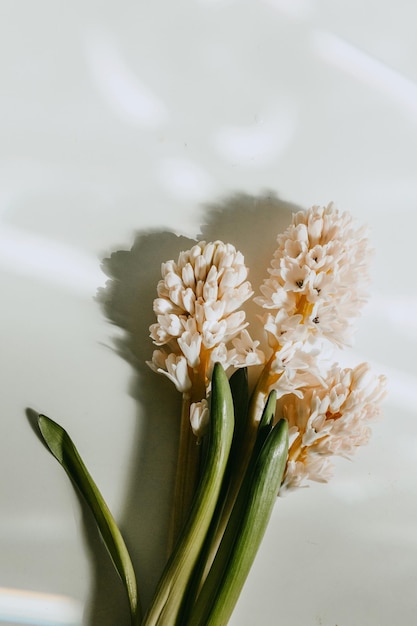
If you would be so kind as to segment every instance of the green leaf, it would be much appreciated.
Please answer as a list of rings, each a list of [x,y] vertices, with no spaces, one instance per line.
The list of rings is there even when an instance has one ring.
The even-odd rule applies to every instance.
[[[160,581],[152,604],[143,622],[143,626],[172,626],[180,623],[179,618],[187,587],[209,527],[219,495],[232,441],[234,424],[233,405],[228,379],[221,365],[216,363],[213,370],[210,415],[210,429],[205,464],[189,516],[175,549],[168,562]]]
[[[243,367],[236,370],[230,378],[229,382],[233,400],[235,420],[234,436],[233,437],[232,450],[235,445],[239,446],[246,426],[246,421],[248,412],[249,402],[248,375],[247,368]]]
[[[229,620],[256,555],[269,521],[282,480],[288,454],[288,423],[284,420],[280,420],[267,436],[260,451],[249,467],[212,566],[189,619],[188,626],[225,626]],[[275,400],[273,397],[269,406],[268,410],[273,408]],[[265,423],[269,421],[265,417]]]
[[[245,473],[245,479],[238,494],[238,498],[231,523],[229,523],[229,517],[235,502],[228,500],[231,476],[235,472],[241,472],[242,468],[237,465],[236,461],[239,456],[239,451],[236,447],[238,442],[234,436],[224,479],[212,521],[197,563],[192,575],[192,579],[188,588],[182,616],[185,621],[191,613],[195,600],[216,557],[215,574],[210,577],[210,583],[204,587],[203,595],[207,598],[207,602],[211,602],[216,592],[218,579],[222,576],[230,555],[246,501],[254,464],[265,441],[271,430],[276,408],[276,393],[273,389],[269,395],[260,420],[250,461]],[[245,385],[247,391],[247,376],[239,376],[238,382],[244,385],[237,391],[235,376],[242,370],[237,370],[230,380],[230,385],[234,402],[236,424],[236,411],[240,404],[241,410],[247,410],[247,403],[239,402],[239,398],[245,400]],[[226,526],[228,532],[221,539]]]
[[[249,477],[254,470],[254,465],[257,461],[260,452],[273,427],[273,424],[276,412],[277,398],[276,390],[272,390],[269,394],[260,419],[250,460],[247,471]]]
[[[81,493],[92,512],[104,542],[116,569],[127,591],[130,607],[132,625],[138,625],[140,621],[140,610],[135,573],[124,541],[115,521],[102,496],[82,460],[74,444],[66,431],[54,421],[44,415],[40,415],[38,421],[40,431],[49,449],[62,466]]]

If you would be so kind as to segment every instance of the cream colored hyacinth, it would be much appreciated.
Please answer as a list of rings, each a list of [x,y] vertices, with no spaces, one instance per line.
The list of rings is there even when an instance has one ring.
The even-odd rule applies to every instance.
[[[330,344],[342,347],[350,343],[354,321],[366,300],[366,288],[369,283],[369,269],[370,249],[364,228],[356,226],[351,216],[345,212],[340,212],[331,202],[327,207],[316,206],[293,215],[292,223],[277,239],[278,246],[268,270],[269,275],[260,288],[262,295],[255,298],[255,302],[264,309],[263,322],[272,351],[257,387],[258,405],[255,410],[258,415],[262,405],[269,391],[275,387],[279,396],[292,392],[301,397],[303,388],[319,383],[324,384],[318,355]]]
[[[273,347],[289,343],[304,342],[311,336],[322,336],[339,346],[348,345],[351,339],[352,323],[366,300],[366,288],[369,283],[369,266],[370,250],[364,227],[356,227],[351,216],[347,212],[340,213],[332,202],[326,207],[314,206],[307,211],[294,214],[291,226],[277,238],[278,246],[268,272],[270,277],[266,279],[261,287],[262,295],[254,300],[268,312],[264,315],[265,327]]]
[[[208,414],[206,397],[214,362],[220,362],[225,369],[263,363],[264,355],[258,348],[259,342],[253,341],[246,329],[245,313],[241,308],[243,304],[253,293],[243,255],[231,244],[218,241],[208,243],[201,241],[189,250],[180,253],[177,262],[171,260],[162,264],[162,277],[157,287],[158,295],[154,302],[154,309],[158,321],[150,327],[150,335],[156,345],[161,348],[154,351],[150,365],[154,370],[167,376],[184,396],[190,399],[190,419],[194,433],[200,435],[204,432]]]
[[[332,465],[330,457],[335,455],[350,458],[358,446],[366,444],[370,436],[369,423],[379,415],[379,405],[385,394],[386,381],[384,376],[373,375],[368,364],[363,363],[354,368],[341,369],[335,364],[327,374],[325,386],[314,386],[304,390],[303,399],[291,394],[283,399],[282,411],[289,424],[290,444],[287,465],[280,493],[305,485],[307,480],[327,482],[332,474]]]
[[[369,422],[379,414],[379,405],[385,394],[386,381],[384,376],[373,376],[366,362],[353,369],[341,369],[337,364],[330,367],[326,361],[329,345],[334,344],[340,348],[351,342],[354,321],[366,301],[371,252],[365,228],[356,226],[349,213],[341,212],[331,203],[325,207],[316,206],[293,215],[292,224],[277,237],[278,247],[268,270],[269,276],[261,286],[261,296],[254,299],[265,311],[262,319],[272,352],[258,381],[252,409],[254,419],[258,416],[270,390],[274,388],[282,399],[282,413],[289,423],[290,443],[288,459],[281,493],[306,484],[307,480],[326,482],[331,474],[332,465],[329,456],[336,455],[350,457],[357,447],[366,443],[370,435]]]

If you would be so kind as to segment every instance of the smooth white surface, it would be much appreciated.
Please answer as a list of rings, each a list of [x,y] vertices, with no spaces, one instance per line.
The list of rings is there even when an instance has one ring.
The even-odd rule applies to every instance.
[[[253,212],[254,200],[269,190],[287,202],[304,207],[333,201],[370,225],[375,254],[373,297],[360,322],[352,361],[369,360],[390,377],[390,394],[369,446],[359,452],[353,463],[338,462],[333,482],[292,495],[278,503],[266,537],[231,622],[235,626],[282,623],[288,626],[386,626],[415,623],[417,570],[417,367],[417,303],[415,245],[417,194],[417,46],[415,35],[417,8],[414,3],[303,0],[135,2],[61,2],[42,0],[0,3],[0,278],[1,284],[0,585],[5,588],[65,595],[86,608],[85,624],[115,624],[109,588],[114,585],[123,607],[124,597],[91,530],[87,534],[79,503],[65,475],[37,440],[25,415],[26,406],[46,413],[67,427],[125,532],[138,563],[139,582],[147,601],[163,561],[167,508],[175,445],[175,406],[169,411],[174,395],[167,384],[153,401],[151,375],[142,364],[153,350],[145,337],[159,262],[174,257],[182,242],[154,232],[160,228],[194,238],[203,224],[211,238],[228,236],[253,264],[272,250],[275,233],[289,221],[289,211],[278,210],[276,202],[260,201],[258,227]],[[137,241],[132,254],[112,257],[111,269],[122,274],[120,289],[108,306],[113,320],[137,320],[133,340],[121,347],[135,352],[139,373],[112,349],[120,328],[109,325],[94,294],[106,282],[99,263],[113,251],[128,250]],[[255,266],[252,282],[265,271]],[[236,202],[233,194],[250,194]]]

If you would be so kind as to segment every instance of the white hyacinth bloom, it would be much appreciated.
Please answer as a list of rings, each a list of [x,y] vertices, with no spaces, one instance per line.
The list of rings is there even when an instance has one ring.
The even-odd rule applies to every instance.
[[[368,267],[370,250],[364,229],[356,227],[349,213],[340,213],[331,202],[327,207],[314,206],[307,211],[294,214],[291,226],[277,238],[278,246],[268,271],[269,275],[261,287],[261,295],[254,300],[267,311],[264,316],[264,323],[272,343],[279,346],[289,341],[297,341],[308,335],[324,336],[337,345],[341,346],[350,343],[352,323],[366,300],[365,287],[369,284]]]
[[[226,370],[229,366],[240,367],[262,363],[264,358],[263,353],[258,348],[259,342],[254,342],[246,330],[247,324],[241,305],[253,294],[243,256],[232,244],[219,241],[206,243],[202,241],[187,251],[181,252],[177,262],[171,260],[162,264],[162,277],[157,286],[158,297],[154,300],[154,311],[158,319],[150,328],[150,335],[154,343],[162,349],[154,352],[151,365],[153,369],[164,374],[174,382],[177,388],[188,395],[194,405],[192,422],[200,424],[195,432],[200,431],[204,415],[199,404],[205,397],[214,363],[218,360]]]
[[[350,458],[358,446],[367,444],[370,434],[369,423],[379,414],[381,401],[385,394],[385,377],[372,375],[368,364],[364,363],[352,369],[341,369],[334,365],[328,375],[325,386],[315,386],[304,389],[303,399],[294,395],[287,396],[283,405],[283,415],[288,420],[291,435],[287,467],[280,493],[305,485],[307,480],[326,482],[330,478],[332,465],[329,457],[335,455]]]
[[[271,389],[276,389],[278,397],[287,393],[295,393],[300,396],[307,385],[323,384],[321,358],[317,358],[323,347],[323,342],[341,347],[350,342],[352,325],[366,299],[365,287],[369,284],[368,269],[370,250],[364,229],[356,226],[348,212],[340,213],[331,202],[327,207],[314,206],[305,212],[301,211],[293,215],[292,224],[277,238],[278,246],[268,270],[269,275],[260,288],[262,295],[254,299],[264,310],[262,319],[272,351],[257,388],[258,405],[262,405]]]

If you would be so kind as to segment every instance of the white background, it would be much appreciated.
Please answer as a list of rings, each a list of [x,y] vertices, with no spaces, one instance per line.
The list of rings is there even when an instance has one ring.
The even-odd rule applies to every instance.
[[[168,384],[143,366],[153,349],[146,336],[160,263],[189,245],[171,234],[195,237],[201,231],[210,238],[227,238],[245,252],[255,287],[263,276],[276,234],[289,223],[291,208],[333,202],[370,226],[374,253],[372,298],[360,321],[351,361],[370,360],[377,372],[389,375],[390,393],[370,444],[351,462],[338,461],[333,482],[305,489],[278,502],[266,536],[231,622],[235,626],[282,624],[289,626],[412,626],[417,610],[417,370],[417,307],[415,239],[417,198],[417,6],[411,1],[268,0],[251,2],[212,0],[71,2],[3,0],[0,4],[0,335],[0,588],[0,622],[13,623],[5,608],[7,592],[18,589],[20,612],[28,591],[66,596],[56,616],[32,624],[123,624],[123,592],[65,474],[36,438],[25,412],[27,408],[46,413],[67,427],[121,526],[133,552],[144,603],[149,599],[164,560],[164,542],[175,451],[177,398]],[[116,251],[106,269],[119,279],[100,301],[94,297],[107,278],[100,268],[102,260]],[[115,344],[127,325],[132,334]]]

